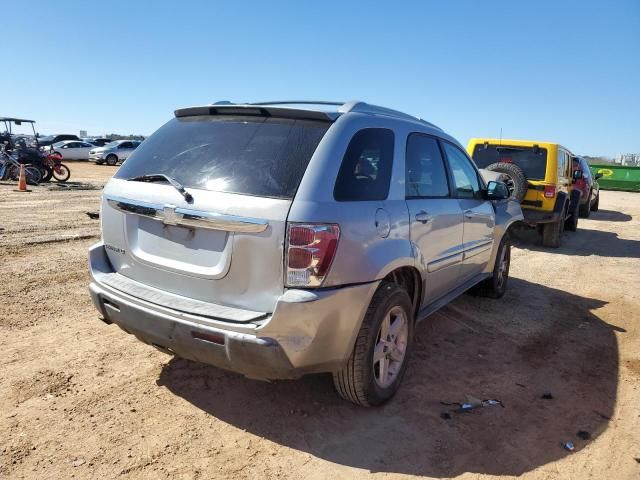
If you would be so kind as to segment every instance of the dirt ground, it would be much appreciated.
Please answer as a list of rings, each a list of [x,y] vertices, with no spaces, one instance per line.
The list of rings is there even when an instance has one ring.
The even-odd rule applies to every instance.
[[[333,393],[330,378],[323,375],[272,383],[254,381],[204,365],[168,357],[114,327],[101,323],[87,293],[86,249],[99,238],[99,222],[84,214],[97,209],[101,186],[116,168],[78,163],[71,165],[74,187],[38,186],[30,193],[15,193],[13,183],[0,185],[0,478],[259,478],[330,479],[424,477],[470,479],[517,475],[527,479],[640,478],[640,193],[602,192],[599,212],[580,222],[578,233],[567,233],[559,250],[544,249],[528,238],[513,250],[509,292],[499,301],[464,295],[417,327],[417,345],[401,390],[392,402],[378,409],[360,409],[341,400]],[[440,402],[462,402],[466,396],[500,399],[504,404],[461,414]],[[576,444],[573,453],[560,446],[568,440]]]

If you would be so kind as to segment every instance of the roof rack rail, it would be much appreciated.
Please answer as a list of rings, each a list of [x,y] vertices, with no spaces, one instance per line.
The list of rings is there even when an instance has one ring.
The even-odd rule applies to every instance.
[[[441,128],[432,123],[417,117],[407,114],[403,112],[388,108],[370,104],[360,101],[352,101],[344,104],[339,110],[342,113],[351,112],[382,115],[416,121],[425,124],[432,128],[442,130]]]

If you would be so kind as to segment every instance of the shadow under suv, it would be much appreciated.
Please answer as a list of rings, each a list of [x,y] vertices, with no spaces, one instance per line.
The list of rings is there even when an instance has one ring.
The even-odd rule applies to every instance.
[[[397,111],[358,102],[272,102],[264,104],[233,104],[225,103],[176,110],[175,117],[140,145],[104,188],[101,205],[102,241],[90,248],[91,295],[105,322],[112,323],[162,351],[262,379],[295,378],[308,373],[331,372],[339,395],[360,405],[377,405],[389,399],[399,387],[412,349],[414,324],[472,287],[489,296],[501,297],[507,285],[510,257],[509,226],[523,217],[518,203],[509,200],[505,184],[485,181],[459,143],[434,125]]]

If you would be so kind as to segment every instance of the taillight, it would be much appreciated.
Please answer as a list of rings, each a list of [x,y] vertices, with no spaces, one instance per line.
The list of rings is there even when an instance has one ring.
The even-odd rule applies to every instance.
[[[287,235],[286,260],[286,286],[299,286],[313,287],[321,285],[330,268],[337,249],[340,233],[340,226],[333,224],[289,224]]]
[[[551,198],[555,197],[556,193],[556,187],[551,185],[552,186],[545,186],[544,189],[544,196],[547,198]]]

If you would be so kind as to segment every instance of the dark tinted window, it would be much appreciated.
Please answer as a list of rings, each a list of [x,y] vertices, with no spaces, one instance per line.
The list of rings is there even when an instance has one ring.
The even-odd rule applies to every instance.
[[[177,118],[170,121],[138,146],[126,162],[117,172],[116,178],[128,178],[147,174],[160,173],[170,176],[187,187],[280,198],[293,198],[310,159],[328,127],[329,123],[265,117],[233,116],[198,116]]]
[[[388,196],[393,160],[394,136],[392,130],[377,128],[371,128],[358,131],[351,140],[345,154],[339,171],[334,190],[334,198],[339,201],[351,201],[384,200]]]
[[[458,198],[478,198],[480,193],[480,185],[477,172],[468,157],[460,149],[449,143],[443,142],[444,148],[453,177],[455,191]]]
[[[508,145],[476,145],[473,154],[473,160],[479,168],[485,168],[489,165],[495,163],[512,163],[518,165],[524,172],[528,179],[542,180],[546,177],[547,150],[542,148],[510,146]]]
[[[588,162],[583,158],[579,157],[578,160],[581,169],[585,178],[589,180],[591,180],[591,176],[592,177]]]
[[[440,149],[435,138],[419,134],[413,134],[408,137],[405,165],[406,198],[436,197],[447,197],[449,193],[446,171]]]

